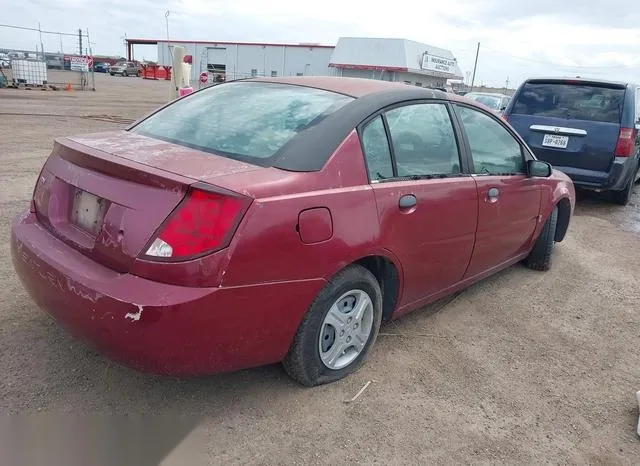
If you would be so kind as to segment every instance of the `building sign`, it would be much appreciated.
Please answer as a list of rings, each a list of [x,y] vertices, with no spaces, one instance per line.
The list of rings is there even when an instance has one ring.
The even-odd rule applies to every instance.
[[[93,57],[74,56],[70,56],[70,69],[73,71],[88,72],[93,65]]]
[[[424,70],[454,75],[456,74],[456,61],[452,59],[437,56],[424,53],[422,57],[421,68]]]

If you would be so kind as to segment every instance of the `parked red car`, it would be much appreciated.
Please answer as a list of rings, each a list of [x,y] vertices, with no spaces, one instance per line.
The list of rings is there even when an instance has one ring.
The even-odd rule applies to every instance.
[[[114,360],[141,370],[176,375],[216,373],[283,361],[286,371],[301,384],[312,385],[338,380],[357,369],[375,341],[381,321],[399,317],[522,260],[533,269],[548,269],[554,242],[564,239],[576,200],[571,179],[537,159],[509,125],[485,109],[456,95],[381,81],[320,77],[248,79],[214,86],[171,103],[125,130],[58,139],[37,181],[30,209],[14,221],[11,242],[14,267],[33,300],[68,330]]]

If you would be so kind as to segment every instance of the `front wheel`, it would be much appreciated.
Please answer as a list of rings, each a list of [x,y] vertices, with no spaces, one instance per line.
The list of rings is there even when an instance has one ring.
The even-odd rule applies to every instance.
[[[535,270],[546,271],[550,269],[552,252],[555,244],[555,237],[558,215],[558,209],[556,205],[545,223],[541,233],[536,242],[530,254],[525,260],[525,265],[530,268]]]
[[[370,271],[360,265],[351,265],[335,276],[321,291],[311,305],[298,329],[291,347],[283,362],[283,366],[290,377],[303,385],[314,386],[339,380],[356,371],[361,365],[366,355],[377,338],[382,316],[382,295],[379,283]]]
[[[128,75],[127,71],[123,71],[122,74],[123,77],[127,77]]]

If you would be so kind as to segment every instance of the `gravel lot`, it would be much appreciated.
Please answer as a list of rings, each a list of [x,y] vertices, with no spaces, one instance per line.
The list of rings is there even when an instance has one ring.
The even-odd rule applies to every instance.
[[[229,374],[186,380],[148,376],[117,366],[77,343],[34,305],[23,290],[12,269],[8,242],[11,218],[27,206],[35,179],[57,136],[121,128],[121,124],[82,118],[88,115],[110,115],[126,119],[136,118],[168,100],[168,82],[96,75],[96,93],[0,89],[0,216],[2,267],[0,271],[0,411],[8,413],[57,412],[74,413],[168,414],[176,412],[203,416],[198,432],[205,437],[211,461],[248,464],[335,463],[399,464],[432,463],[546,463],[639,464],[640,442],[635,433],[638,412],[634,391],[640,390],[640,184],[629,207],[615,207],[590,194],[581,196],[566,240],[557,247],[551,272],[539,273],[517,265],[464,291],[454,299],[445,300],[385,326],[365,368],[343,382],[306,390],[291,382],[278,365]],[[370,379],[372,383],[355,403],[345,404]]]

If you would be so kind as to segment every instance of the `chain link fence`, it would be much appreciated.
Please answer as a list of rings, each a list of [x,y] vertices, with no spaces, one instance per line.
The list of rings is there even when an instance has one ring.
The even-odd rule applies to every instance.
[[[77,32],[61,32],[3,24],[0,24],[0,28],[10,31],[9,39],[0,44],[0,85],[17,88],[36,88],[46,90],[95,90],[93,75],[93,61],[91,57],[91,43],[89,39],[88,31],[83,32],[80,28]],[[35,43],[34,49],[19,48],[22,44]]]

